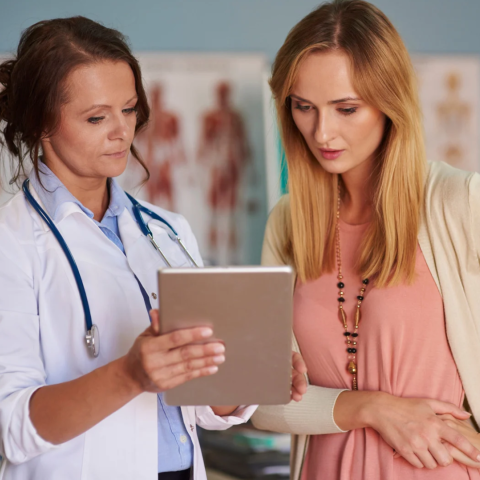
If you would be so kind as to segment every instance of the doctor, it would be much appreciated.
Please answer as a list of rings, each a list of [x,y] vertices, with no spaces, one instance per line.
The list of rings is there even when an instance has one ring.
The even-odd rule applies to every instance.
[[[226,357],[221,343],[192,344],[213,334],[209,328],[196,328],[159,336],[156,270],[166,265],[163,255],[172,266],[202,264],[194,236],[183,217],[149,205],[150,213],[138,217],[139,206],[121,190],[114,178],[124,172],[129,154],[142,163],[132,143],[136,133],[147,124],[149,110],[138,64],[120,33],[81,17],[43,21],[27,29],[22,35],[16,59],[0,64],[0,120],[5,121],[2,140],[12,155],[16,181],[25,170],[28,155],[34,164],[22,191],[0,210],[0,454],[5,458],[0,475],[2,480],[81,480],[156,480],[207,479],[196,432],[197,424],[208,429],[222,429],[247,421],[256,407],[170,407],[165,404],[161,392],[198,377],[214,374]],[[298,370],[294,377],[293,398],[298,400],[305,389],[302,362],[297,359]],[[183,246],[175,239],[172,229],[183,239]],[[161,253],[145,234],[150,232]]]

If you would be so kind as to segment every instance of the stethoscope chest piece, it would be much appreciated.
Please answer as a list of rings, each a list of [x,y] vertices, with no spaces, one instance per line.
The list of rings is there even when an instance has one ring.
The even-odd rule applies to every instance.
[[[99,331],[97,325],[93,324],[91,329],[87,331],[85,338],[88,350],[93,357],[98,357],[100,350],[99,335]]]

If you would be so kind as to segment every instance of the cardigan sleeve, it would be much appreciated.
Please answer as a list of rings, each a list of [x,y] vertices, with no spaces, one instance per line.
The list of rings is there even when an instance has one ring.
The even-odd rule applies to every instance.
[[[480,174],[474,173],[470,176],[470,180],[468,185],[469,189],[469,200],[471,216],[470,215],[471,226],[471,230],[473,237],[471,244],[475,246],[477,257],[480,262]]]
[[[344,432],[334,423],[333,411],[337,397],[345,390],[320,387],[309,385],[306,393],[300,402],[291,401],[288,405],[266,406],[260,406],[252,417],[252,423],[258,429],[298,435],[330,434]],[[285,194],[270,214],[267,224],[262,253],[262,265],[284,265],[290,263],[284,251],[285,239],[289,227],[288,223],[289,209],[289,197]],[[293,342],[293,350],[299,351],[298,345],[294,337]]]

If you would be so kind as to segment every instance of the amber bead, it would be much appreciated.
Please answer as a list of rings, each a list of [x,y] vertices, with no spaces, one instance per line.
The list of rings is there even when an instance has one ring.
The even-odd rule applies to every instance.
[[[348,365],[348,369],[349,373],[354,374],[358,373],[357,372],[357,367],[355,363],[356,362],[350,361]]]

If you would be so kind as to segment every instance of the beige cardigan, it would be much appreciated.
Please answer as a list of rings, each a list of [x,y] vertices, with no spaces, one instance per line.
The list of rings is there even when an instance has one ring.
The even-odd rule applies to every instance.
[[[435,162],[430,164],[426,184],[424,209],[418,237],[419,244],[432,275],[443,298],[447,336],[474,418],[480,423],[480,228],[480,175],[459,170],[445,164]],[[309,386],[306,394],[300,403],[293,402],[284,406],[261,406],[252,418],[254,425],[261,429],[292,434],[292,451],[291,455],[292,479],[299,480],[310,435],[340,432],[333,419],[333,410],[337,396],[342,390],[331,389],[315,386]],[[262,255],[262,265],[282,265],[289,263],[282,252],[284,242],[289,204],[288,196],[284,196],[272,211],[267,224]],[[294,348],[298,350],[297,342],[294,338]]]

